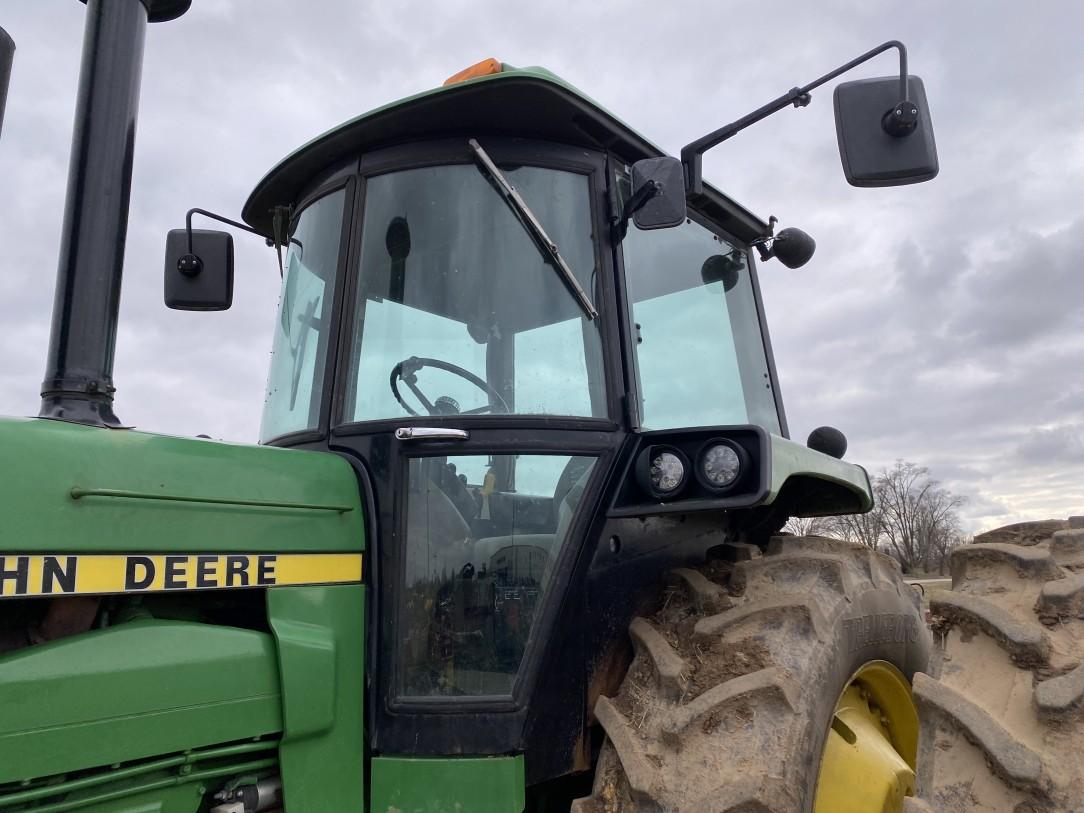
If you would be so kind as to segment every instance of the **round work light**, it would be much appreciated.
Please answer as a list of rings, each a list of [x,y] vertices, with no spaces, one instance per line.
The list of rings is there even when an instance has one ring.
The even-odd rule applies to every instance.
[[[656,499],[661,500],[676,496],[684,487],[688,478],[688,461],[680,451],[666,446],[653,446],[642,451],[637,459],[636,468],[637,481],[642,489]]]
[[[697,456],[696,475],[701,486],[710,491],[718,493],[730,489],[741,477],[746,465],[747,454],[741,446],[731,441],[723,439],[713,439],[704,445]]]

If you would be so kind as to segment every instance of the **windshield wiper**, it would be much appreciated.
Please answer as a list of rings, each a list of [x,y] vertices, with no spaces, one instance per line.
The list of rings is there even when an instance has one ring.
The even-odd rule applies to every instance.
[[[598,314],[591,301],[561,254],[556,244],[552,241],[531,209],[477,141],[472,138],[467,142],[475,154],[476,161],[495,183],[516,215],[518,220],[523,224],[547,260],[558,272],[569,290],[578,300],[588,319],[595,319]]]

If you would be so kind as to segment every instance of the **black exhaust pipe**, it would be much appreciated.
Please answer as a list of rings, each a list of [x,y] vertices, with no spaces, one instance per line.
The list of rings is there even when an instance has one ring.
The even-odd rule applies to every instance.
[[[0,27],[0,132],[2,127],[12,64],[15,50],[14,40]]]
[[[87,12],[51,333],[39,416],[98,426],[121,427],[113,409],[113,366],[129,205],[136,122],[146,23],[175,19],[187,10],[192,0],[87,0]]]

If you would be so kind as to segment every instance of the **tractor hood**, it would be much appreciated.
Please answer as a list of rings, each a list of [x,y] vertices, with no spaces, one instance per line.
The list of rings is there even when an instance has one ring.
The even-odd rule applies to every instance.
[[[0,527],[0,553],[85,552],[117,553],[202,552],[359,552],[364,546],[363,517],[356,477],[348,464],[336,455],[88,427],[61,421],[1,418],[0,423],[0,465],[5,473],[0,491],[0,511],[6,519]]]
[[[260,181],[243,207],[243,220],[267,238],[273,237],[272,208],[293,205],[315,176],[337,162],[365,152],[407,142],[457,136],[498,135],[546,140],[612,152],[627,163],[664,154],[662,150],[573,86],[543,67],[515,68],[504,64],[500,72],[434,89],[379,107],[324,133],[285,158]],[[705,186],[705,194],[697,197],[696,206],[741,240],[751,240],[765,233],[766,223],[710,186]]]

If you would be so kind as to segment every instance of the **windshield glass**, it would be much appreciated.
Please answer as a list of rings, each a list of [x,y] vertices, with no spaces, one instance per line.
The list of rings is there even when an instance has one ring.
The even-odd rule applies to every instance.
[[[640,390],[642,424],[647,430],[716,425],[755,424],[779,435],[780,426],[745,253],[690,219],[677,228],[643,231],[631,227],[622,245],[626,281],[639,340],[635,347]]]
[[[318,428],[319,422],[324,364],[327,351],[332,289],[338,261],[345,192],[341,189],[316,200],[295,219],[291,232],[280,298],[279,315],[274,328],[273,349],[260,435],[261,442],[295,432]]]
[[[497,189],[476,164],[459,164],[405,170],[369,178],[366,183],[360,267],[344,421],[364,421],[432,414],[532,414],[605,418],[607,413],[598,321],[585,318],[584,310]],[[525,166],[500,168],[529,205],[595,306],[596,265],[588,177],[577,173]]]

